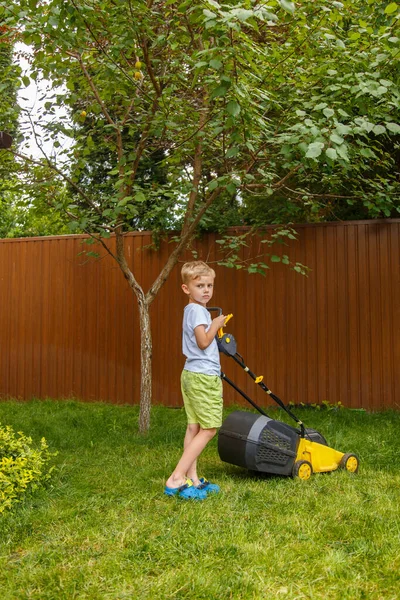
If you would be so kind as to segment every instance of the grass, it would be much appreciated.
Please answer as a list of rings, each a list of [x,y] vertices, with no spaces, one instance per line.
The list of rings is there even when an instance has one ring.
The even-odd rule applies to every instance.
[[[198,600],[255,599],[391,600],[399,598],[400,542],[399,496],[400,488],[400,413],[391,412],[372,414],[345,410],[335,411],[296,410],[307,426],[317,428],[337,450],[357,452],[362,466],[358,475],[341,472],[315,476],[307,482],[285,478],[252,476],[242,469],[220,462],[214,439],[201,458],[201,471],[221,486],[223,492],[200,503],[163,497],[163,483],[179,457],[185,426],[183,411],[154,407],[150,435],[142,437],[137,434],[137,407],[57,401],[21,403],[10,401],[0,403],[0,421],[32,436],[37,441],[45,435],[51,450],[58,450],[57,469],[47,490],[38,491],[0,519],[0,587],[2,600],[53,600],[194,599]],[[282,411],[271,413],[282,419]]]

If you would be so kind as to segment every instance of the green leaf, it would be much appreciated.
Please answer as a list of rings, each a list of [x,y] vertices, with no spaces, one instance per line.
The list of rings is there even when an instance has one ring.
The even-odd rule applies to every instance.
[[[340,145],[343,143],[344,143],[344,139],[340,136],[335,133],[332,133],[330,137],[330,140],[335,143],[335,144]]]
[[[293,14],[295,10],[295,3],[288,0],[279,0],[279,2],[282,8],[286,11],[292,14]]]
[[[337,151],[333,148],[328,148],[325,152],[326,155],[332,160],[336,160],[337,158]]]
[[[238,8],[236,9],[232,9],[230,12],[231,15],[237,18],[242,22],[244,22],[251,17],[255,15],[254,14],[252,10],[247,10],[242,8]]]
[[[393,122],[388,122],[390,123],[385,123],[386,129],[394,133],[400,133],[400,127],[398,124]]]
[[[397,11],[398,6],[396,2],[392,2],[386,6],[385,11],[383,11],[387,14],[392,14]]]
[[[341,123],[337,123],[336,128],[337,132],[341,135],[345,135],[351,133],[351,127],[347,125],[345,125]]]
[[[138,202],[142,203],[146,201],[146,197],[144,193],[141,191],[137,191],[134,197],[136,202]]]
[[[229,86],[225,84],[226,85],[220,85],[215,88],[210,95],[211,99],[218,97],[223,97],[227,93]]]
[[[322,152],[324,145],[322,142],[314,142],[310,144],[309,144],[306,155],[307,158],[316,158],[320,156]]]
[[[276,263],[281,262],[281,257],[280,257],[276,255],[272,255],[270,258],[271,262]]]
[[[235,116],[239,115],[239,114],[241,110],[240,105],[234,100],[232,100],[227,104],[226,109],[227,111],[230,115]]]
[[[210,67],[216,70],[218,70],[222,68],[223,64],[220,60],[216,59],[211,59],[209,63]]]
[[[239,148],[237,147],[233,147],[229,148],[225,155],[227,159],[228,158],[231,158],[235,156],[239,153]]]
[[[334,114],[334,110],[330,108],[326,108],[321,112],[328,118],[332,117]]]
[[[376,135],[380,135],[381,134],[386,133],[386,129],[384,126],[380,125],[375,125],[372,130]]]
[[[347,148],[346,144],[339,145],[336,149],[338,156],[347,162],[349,161],[348,153],[347,152]]]
[[[209,182],[208,186],[208,190],[211,191],[215,190],[218,186],[219,184],[217,179],[215,179],[210,182]]]
[[[360,150],[360,154],[365,157],[368,158],[377,158],[376,154],[369,148],[363,148]]]

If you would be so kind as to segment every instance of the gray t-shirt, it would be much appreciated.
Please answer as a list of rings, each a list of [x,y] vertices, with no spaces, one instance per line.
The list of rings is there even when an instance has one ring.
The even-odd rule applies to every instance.
[[[194,330],[198,325],[205,325],[207,332],[212,322],[209,311],[204,307],[195,303],[190,303],[184,308],[183,324],[182,347],[183,353],[187,359],[183,369],[193,372],[209,375],[216,375],[220,376],[221,370],[219,352],[215,338],[208,347],[203,350],[198,347],[196,340]]]

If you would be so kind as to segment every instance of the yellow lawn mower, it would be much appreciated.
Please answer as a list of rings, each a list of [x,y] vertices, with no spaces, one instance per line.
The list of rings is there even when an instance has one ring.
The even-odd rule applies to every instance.
[[[251,471],[296,477],[307,481],[313,473],[331,472],[341,468],[355,474],[359,467],[359,459],[355,454],[340,452],[329,447],[324,437],[316,430],[307,428],[292,412],[263,382],[263,376],[256,376],[246,365],[243,358],[237,351],[236,340],[232,334],[224,333],[222,328],[218,331],[217,340],[219,351],[235,360],[262,390],[270,396],[297,424],[297,428],[271,418],[244,392],[222,372],[220,376],[262,415],[241,411],[234,411],[224,421],[218,433],[218,452],[222,461],[245,468]],[[207,309],[222,314],[222,308],[215,307]],[[225,321],[225,325],[232,316],[228,315]]]

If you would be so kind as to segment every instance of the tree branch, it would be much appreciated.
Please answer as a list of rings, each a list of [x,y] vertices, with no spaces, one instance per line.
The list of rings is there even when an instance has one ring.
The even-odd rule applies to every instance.
[[[198,224],[204,214],[214,201],[219,194],[226,186],[222,186],[215,189],[206,201],[202,208],[188,227],[185,233],[181,235],[179,243],[169,256],[168,260],[146,294],[146,301],[149,306],[165,282],[174,267],[177,263],[180,256],[190,242],[194,235]]]
[[[116,260],[120,267],[123,273],[131,288],[135,293],[138,299],[140,298],[142,302],[145,302],[145,298],[144,293],[142,288],[137,281],[128,264],[126,258],[124,248],[124,236],[122,231],[122,227],[117,226],[115,231],[116,239]]]
[[[268,187],[275,189],[282,187],[287,187],[283,185],[290,177],[300,169],[303,165],[299,164],[291,169],[281,180],[272,184]],[[260,183],[249,183],[242,186],[243,189],[262,189],[266,187],[266,184]]]
[[[184,236],[189,226],[190,221],[192,217],[195,205],[198,195],[198,189],[202,172],[202,148],[203,146],[201,137],[199,137],[195,149],[193,164],[193,169],[192,188],[189,197],[188,203],[185,214],[184,222],[182,228],[182,235]],[[201,131],[205,124],[207,116],[207,109],[201,111],[199,121],[199,131]],[[203,100],[206,104],[206,99],[204,96]]]
[[[86,68],[82,58],[81,54],[68,51],[67,50],[66,54],[74,58],[78,61],[82,71],[84,74],[94,95],[96,100],[99,104],[104,115],[109,124],[116,128],[117,128],[116,124],[110,115],[95,85],[91,76]]]
[[[147,39],[143,41],[142,46],[144,61],[152,83],[157,96],[157,97],[161,96],[162,91],[160,85],[156,79],[151,63],[148,52],[148,41]]]
[[[290,192],[297,195],[320,198],[329,198],[336,199],[334,198],[343,199],[354,199],[359,198],[359,196],[351,195],[347,195],[325,194],[317,194],[311,193],[304,191],[300,191],[294,190],[285,185],[283,185],[284,188]]]

